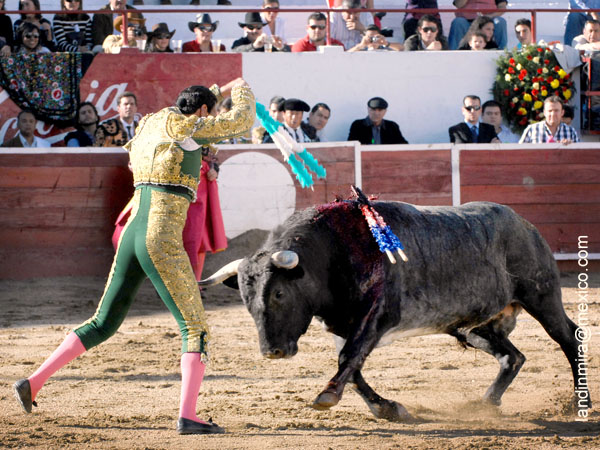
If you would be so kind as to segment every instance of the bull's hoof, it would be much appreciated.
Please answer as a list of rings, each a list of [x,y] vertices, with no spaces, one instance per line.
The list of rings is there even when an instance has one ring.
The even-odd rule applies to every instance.
[[[484,404],[494,406],[500,406],[502,402],[501,403],[501,398],[497,398],[499,397],[485,395],[482,400]]]
[[[318,410],[326,410],[338,404],[340,398],[336,394],[332,392],[324,391],[316,398],[312,405],[312,407]]]
[[[381,402],[368,404],[369,408],[375,417],[394,422],[401,422],[412,421],[414,419],[404,406],[394,401],[386,400]]]

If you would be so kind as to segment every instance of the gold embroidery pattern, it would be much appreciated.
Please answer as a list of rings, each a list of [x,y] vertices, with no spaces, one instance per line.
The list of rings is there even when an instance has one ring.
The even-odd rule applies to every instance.
[[[188,331],[186,351],[207,354],[209,335],[206,317],[199,290],[189,259],[183,247],[182,232],[185,223],[189,201],[181,196],[155,190],[152,190],[150,203],[146,243],[148,253],[175,304],[181,313]]]
[[[81,328],[96,319],[97,315],[99,314],[100,310],[108,289],[112,281],[114,274],[117,261],[116,256],[113,261],[105,287],[103,294],[98,304],[96,311],[93,316],[80,325],[74,328],[75,329]],[[140,204],[141,195],[139,190],[134,191],[134,196],[132,200],[132,210],[129,218],[125,226],[120,235],[117,250],[119,247],[122,239],[130,225],[135,218],[138,212]]]

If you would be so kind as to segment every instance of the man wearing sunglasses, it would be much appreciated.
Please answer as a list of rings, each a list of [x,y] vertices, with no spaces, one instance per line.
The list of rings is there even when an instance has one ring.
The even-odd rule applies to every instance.
[[[427,14],[418,19],[416,33],[405,40],[404,47],[404,51],[435,50],[448,50],[448,44],[446,39],[441,32],[441,24],[435,16]]]
[[[244,30],[245,36],[235,41],[232,46],[232,50],[238,52],[265,52],[265,44],[270,44],[270,51],[276,52],[281,51],[286,52],[290,52],[290,47],[286,44],[277,36],[268,36],[263,32],[263,28],[267,23],[262,22],[260,14],[255,12],[246,13],[244,22],[238,22],[238,25]]]
[[[295,52],[316,51],[319,46],[327,45],[326,38],[326,17],[323,13],[315,12],[308,17],[308,23],[306,28],[307,34],[305,37],[297,41],[292,47],[291,51]],[[344,46],[341,42],[332,38],[330,45]]]
[[[462,113],[464,117],[464,121],[449,128],[450,143],[499,143],[494,126],[480,122],[481,112],[481,101],[479,97],[474,95],[466,95],[463,100]]]

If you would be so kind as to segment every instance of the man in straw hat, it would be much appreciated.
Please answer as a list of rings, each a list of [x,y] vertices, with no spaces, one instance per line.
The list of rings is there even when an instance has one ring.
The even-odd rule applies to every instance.
[[[164,21],[153,26],[151,33],[148,34],[148,44],[146,48],[146,52],[167,52],[172,53],[173,51],[170,47],[170,41],[174,34],[175,34],[176,30],[170,31],[168,25]]]
[[[225,52],[225,45],[220,44],[218,49],[212,47],[212,38],[214,31],[216,31],[219,21],[212,22],[210,15],[206,13],[196,15],[196,22],[188,22],[188,27],[196,36],[195,40],[183,43],[183,52]]]
[[[124,36],[127,35],[127,46],[132,47],[137,47],[136,41],[139,40],[147,41],[147,33],[145,27],[145,19],[138,13],[129,12],[131,13],[127,13],[127,30],[123,30],[123,16],[121,15],[117,16],[114,21],[114,29],[122,33],[119,35],[111,35],[107,36],[102,45],[104,52],[115,54],[120,52],[121,47],[125,46],[124,40]]]
[[[107,36],[111,35],[113,32],[114,14],[94,14],[92,21],[92,41],[94,48],[94,52],[97,53],[102,50],[102,46]],[[126,5],[126,0],[109,0],[108,4],[98,9],[102,10],[106,10],[135,9],[132,6]],[[140,13],[138,17],[143,17]]]
[[[244,79],[238,78],[221,87],[190,86],[182,91],[173,106],[145,116],[140,123],[136,136],[124,146],[130,155],[135,190],[131,215],[120,236],[114,260],[105,289],[95,314],[88,320],[73,329],[59,346],[33,374],[16,382],[13,387],[17,400],[26,413],[31,413],[42,387],[53,374],[82,354],[105,341],[118,331],[140,286],[146,278],[150,279],[163,301],[174,316],[181,332],[181,391],[179,417],[176,430],[181,434],[221,434],[225,430],[210,421],[206,422],[198,418],[196,410],[199,391],[203,379],[210,341],[210,333],[197,282],[182,240],[182,234],[190,202],[195,200],[198,187],[203,147],[247,133],[255,119],[255,97]],[[215,116],[217,102],[230,92],[233,103],[232,111]],[[139,400],[133,394],[124,401],[135,402]]]
[[[260,14],[256,12],[249,12],[245,14],[245,22],[238,22],[238,25],[245,31],[245,36],[235,41],[232,46],[232,50],[239,52],[265,52],[265,44],[271,45],[272,51],[281,51],[290,52],[290,47],[286,44],[284,44],[280,37],[274,36],[268,37],[262,30],[267,23],[262,21]]]

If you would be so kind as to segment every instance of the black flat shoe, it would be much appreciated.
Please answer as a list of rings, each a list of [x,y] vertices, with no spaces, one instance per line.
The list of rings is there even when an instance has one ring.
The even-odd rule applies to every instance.
[[[177,425],[177,430],[179,434],[221,434],[226,432],[223,428],[212,422],[212,419],[209,419],[209,423],[206,424],[183,418],[179,418]]]
[[[14,393],[16,398],[23,409],[27,413],[32,413],[32,406],[37,406],[36,402],[32,400],[31,387],[28,379],[22,379],[14,383],[13,388]]]

